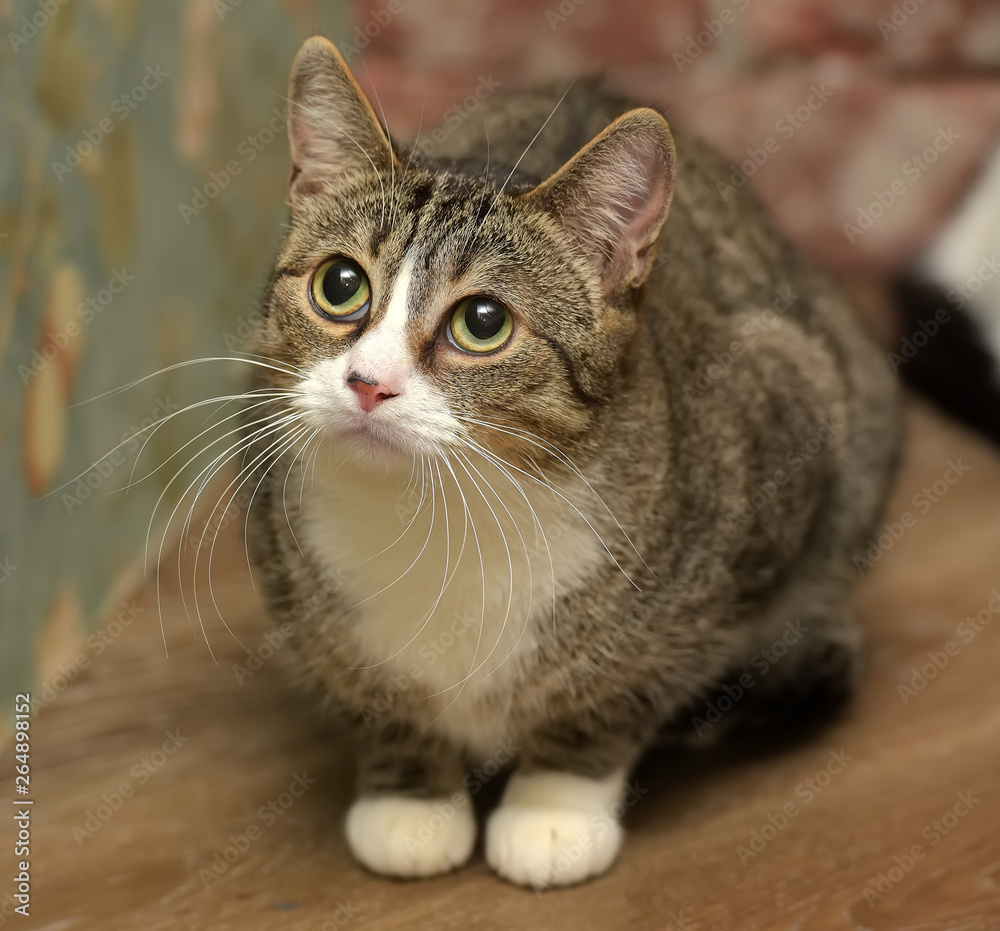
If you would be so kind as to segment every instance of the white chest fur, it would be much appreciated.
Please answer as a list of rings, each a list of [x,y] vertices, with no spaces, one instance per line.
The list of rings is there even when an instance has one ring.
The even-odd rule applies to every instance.
[[[383,666],[387,675],[404,673],[433,695],[431,713],[435,726],[484,751],[506,737],[502,716],[496,713],[517,686],[523,658],[535,649],[541,625],[552,623],[554,598],[581,585],[608,556],[594,530],[565,498],[587,511],[581,502],[594,498],[585,490],[558,485],[563,498],[523,475],[508,476],[474,458],[463,466],[455,462],[450,470],[429,460],[417,465],[412,476],[347,462],[336,470],[318,470],[303,492],[303,540],[326,564],[341,571],[346,606],[356,606],[349,630],[366,662]]]

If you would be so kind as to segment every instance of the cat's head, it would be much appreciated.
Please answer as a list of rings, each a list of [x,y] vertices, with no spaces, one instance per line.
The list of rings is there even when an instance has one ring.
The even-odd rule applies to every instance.
[[[410,462],[414,454],[450,453],[476,443],[505,458],[551,459],[553,446],[576,461],[587,456],[588,433],[603,409],[614,402],[624,360],[635,331],[639,289],[650,271],[673,191],[674,147],[666,121],[652,109],[636,109],[622,116],[545,181],[529,184],[469,170],[396,151],[334,45],[314,37],[299,52],[291,74],[289,126],[293,171],[290,187],[291,227],[279,255],[256,348],[302,375],[280,380],[296,389],[307,425],[334,435],[338,446],[362,457]]]

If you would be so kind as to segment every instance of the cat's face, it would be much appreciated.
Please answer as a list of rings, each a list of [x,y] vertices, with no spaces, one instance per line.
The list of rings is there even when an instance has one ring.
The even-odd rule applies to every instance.
[[[290,231],[279,256],[268,301],[265,329],[257,335],[257,348],[300,374],[282,382],[295,389],[307,426],[334,435],[340,448],[363,459],[410,464],[414,456],[445,454],[479,445],[509,461],[583,455],[594,418],[613,399],[622,361],[635,329],[636,290],[647,275],[669,203],[673,156],[667,124],[651,110],[629,113],[545,183],[533,188],[448,171],[397,157],[334,47],[314,38],[300,52],[292,78],[290,132],[294,166]]]

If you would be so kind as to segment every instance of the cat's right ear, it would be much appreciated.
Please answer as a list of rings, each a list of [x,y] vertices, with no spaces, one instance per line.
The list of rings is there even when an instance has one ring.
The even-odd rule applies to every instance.
[[[327,39],[315,35],[305,42],[296,56],[290,77],[288,130],[293,167],[290,185],[290,199],[327,190],[345,174],[356,170],[387,171],[395,157],[388,138],[368,101],[336,47]]]
[[[649,108],[638,108],[623,114],[565,164],[556,173],[523,197],[553,214],[599,268],[606,293],[612,293],[623,287],[638,288],[651,271],[661,230],[666,220],[674,190],[676,155],[672,136],[664,116]]]

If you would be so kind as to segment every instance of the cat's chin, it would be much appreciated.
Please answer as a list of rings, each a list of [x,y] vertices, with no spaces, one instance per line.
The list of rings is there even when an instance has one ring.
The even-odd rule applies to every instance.
[[[377,465],[390,469],[395,467],[411,469],[415,458],[421,455],[423,451],[418,448],[404,436],[398,436],[389,430],[374,430],[366,427],[352,426],[342,426],[331,433],[330,438],[334,448],[344,455],[366,465]]]

